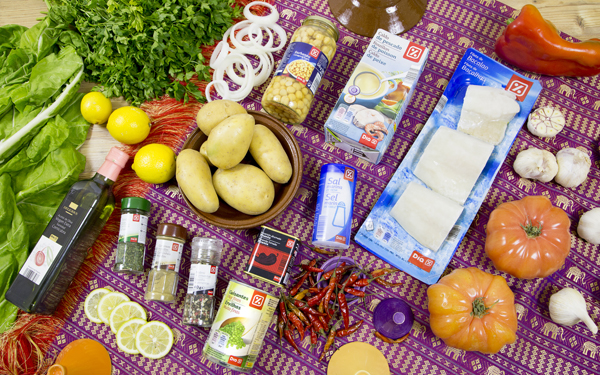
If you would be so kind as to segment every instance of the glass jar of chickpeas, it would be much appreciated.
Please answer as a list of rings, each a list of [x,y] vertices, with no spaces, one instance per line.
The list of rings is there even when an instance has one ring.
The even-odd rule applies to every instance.
[[[310,16],[303,21],[302,26],[296,30],[275,74],[262,98],[262,106],[268,113],[286,123],[291,124],[299,124],[305,120],[321,80],[337,49],[336,43],[339,37],[339,29],[330,21],[320,16]]]

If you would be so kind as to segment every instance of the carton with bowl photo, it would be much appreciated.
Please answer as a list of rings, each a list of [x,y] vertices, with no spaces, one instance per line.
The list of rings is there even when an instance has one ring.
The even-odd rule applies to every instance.
[[[428,49],[382,30],[378,30],[362,59],[356,67],[325,124],[325,135],[328,142],[345,151],[375,164],[379,163],[388,146],[412,96],[417,82],[424,68],[428,55]]]

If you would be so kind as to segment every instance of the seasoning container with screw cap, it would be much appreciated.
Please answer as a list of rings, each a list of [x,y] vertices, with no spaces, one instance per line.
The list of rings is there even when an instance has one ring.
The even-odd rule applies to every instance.
[[[221,240],[202,237],[195,237],[192,241],[191,267],[186,298],[184,304],[183,324],[194,325],[202,327],[210,327],[213,322],[215,309],[215,291],[217,279],[218,268],[220,261],[223,244]]]
[[[187,239],[187,232],[184,227],[174,224],[162,223],[158,225],[155,250],[152,266],[152,268],[149,274],[145,298],[147,300],[161,301],[171,303],[175,302],[179,277],[179,268],[184,245]]]
[[[148,217],[152,203],[145,199],[136,197],[128,197],[121,200],[121,220],[117,248],[116,257],[113,271],[120,273],[139,274],[144,273],[144,264],[146,245],[146,237]]]
[[[261,103],[264,109],[271,115],[288,124],[300,124],[305,120],[322,78],[337,49],[336,43],[339,37],[339,29],[330,21],[320,16],[309,16],[303,21],[302,26],[297,29],[292,36],[291,41],[276,71],[274,77],[265,91]]]

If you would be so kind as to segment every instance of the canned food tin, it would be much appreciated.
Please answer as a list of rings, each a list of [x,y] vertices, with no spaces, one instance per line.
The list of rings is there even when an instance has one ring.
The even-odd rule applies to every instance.
[[[276,71],[274,77],[265,91],[261,103],[264,109],[273,116],[288,124],[300,124],[305,120],[322,78],[337,49],[336,43],[339,37],[339,31],[333,23],[323,17],[311,16],[305,19],[300,27],[294,32],[289,45]]]
[[[279,301],[279,299],[266,292],[236,281],[231,280],[224,295],[210,332],[203,349],[203,355],[212,362],[239,372],[250,372],[256,361],[269,325]]]
[[[290,274],[290,268],[293,264],[300,245],[300,240],[297,238],[263,225],[245,271],[248,274],[254,277],[280,287],[285,287],[288,281]]]

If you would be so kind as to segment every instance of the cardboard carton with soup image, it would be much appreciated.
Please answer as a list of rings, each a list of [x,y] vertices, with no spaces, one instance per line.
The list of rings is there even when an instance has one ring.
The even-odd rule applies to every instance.
[[[385,97],[399,90],[399,85],[395,80],[401,80],[407,76],[408,72],[404,72],[400,74],[388,77],[378,70],[367,64],[359,63],[350,79],[351,85],[358,88],[356,96],[356,103],[372,107],[378,104]]]

